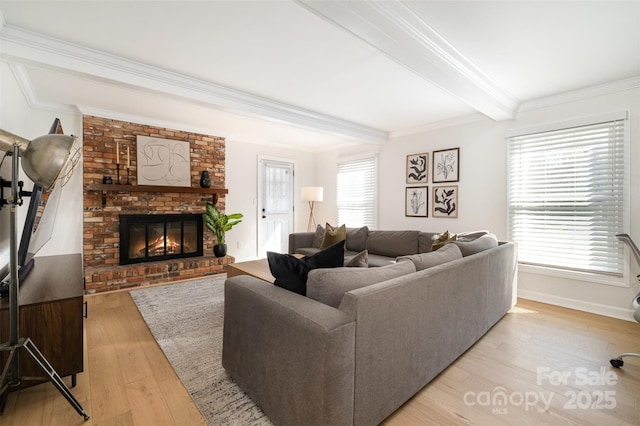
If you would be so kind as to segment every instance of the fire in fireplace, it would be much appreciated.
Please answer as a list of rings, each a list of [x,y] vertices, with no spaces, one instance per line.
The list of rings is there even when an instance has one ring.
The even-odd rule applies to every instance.
[[[203,222],[200,214],[169,214],[167,215],[120,215],[120,265],[144,262],[157,261],[188,257],[203,256]]]

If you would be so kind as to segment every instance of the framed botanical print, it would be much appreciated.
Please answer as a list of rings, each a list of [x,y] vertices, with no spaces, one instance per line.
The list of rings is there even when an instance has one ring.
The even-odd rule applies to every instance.
[[[432,183],[455,182],[459,182],[459,148],[454,148],[452,149],[442,150],[433,152],[433,176]]]
[[[421,153],[417,154],[406,155],[406,183],[410,184],[427,183],[428,181],[429,153]]]
[[[457,218],[459,209],[458,200],[458,185],[453,186],[433,186],[432,216],[435,218]]]
[[[412,217],[428,217],[428,187],[409,187],[405,188],[405,216]]]

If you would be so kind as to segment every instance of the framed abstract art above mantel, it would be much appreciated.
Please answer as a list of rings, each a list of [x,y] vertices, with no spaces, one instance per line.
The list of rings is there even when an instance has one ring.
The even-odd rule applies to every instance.
[[[452,149],[442,150],[433,152],[433,176],[432,183],[459,182],[459,148],[454,148]]]
[[[137,181],[139,185],[171,186],[182,187],[191,187],[190,160],[190,143],[187,141],[178,141],[137,135]]]

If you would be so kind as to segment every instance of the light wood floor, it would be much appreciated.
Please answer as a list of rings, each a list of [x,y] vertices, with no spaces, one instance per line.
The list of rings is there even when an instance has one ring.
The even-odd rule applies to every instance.
[[[385,425],[493,425],[506,424],[529,425],[607,425],[640,424],[640,359],[628,359],[620,370],[609,367],[609,358],[623,352],[640,352],[640,324],[623,321],[524,300],[520,300],[517,306],[480,341],[413,398],[385,421]],[[154,340],[127,292],[88,296],[89,316],[85,323],[85,372],[78,376],[78,385],[71,390],[92,418],[85,423],[50,383],[10,394],[5,412],[0,418],[0,425],[201,425],[205,422]]]

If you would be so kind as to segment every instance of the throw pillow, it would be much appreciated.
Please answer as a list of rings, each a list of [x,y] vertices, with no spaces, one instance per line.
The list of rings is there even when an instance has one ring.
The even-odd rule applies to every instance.
[[[475,231],[460,233],[457,234],[457,241],[472,241],[484,235],[489,234],[489,232],[485,230],[481,230],[479,231]]]
[[[498,242],[497,237],[493,234],[487,234],[482,236],[471,241],[457,241],[450,245],[456,245],[460,250],[463,256],[468,256],[488,249],[493,248],[498,246]]]
[[[307,296],[322,303],[333,307],[338,308],[345,293],[350,291],[394,278],[410,274],[416,271],[415,267],[412,262],[401,262],[382,267],[370,268],[348,268],[316,269],[309,272],[307,286]]]
[[[325,232],[324,228],[322,225],[318,224],[315,231],[312,242],[312,247],[315,248],[319,248],[321,247],[324,236],[324,232]]]
[[[334,245],[311,256],[304,257],[299,259],[291,255],[272,252],[266,252],[270,270],[275,279],[275,285],[297,293],[302,295],[306,295],[306,284],[309,271],[316,268],[333,268],[343,266],[344,258],[344,240]]]
[[[446,244],[445,246],[436,251],[414,255],[404,256],[399,257],[395,260],[398,262],[409,261],[413,262],[417,271],[419,271],[452,261],[463,257],[461,250],[456,244]]]
[[[361,252],[350,258],[344,266],[349,267],[361,267],[368,268],[368,251],[366,250],[361,251]]]
[[[322,249],[326,248],[335,244],[341,241],[346,241],[346,227],[344,224],[339,227],[334,227],[327,223],[326,222],[324,235],[322,243],[320,247]]]
[[[456,241],[457,237],[456,234],[450,234],[448,230],[447,230],[436,238],[433,243],[432,246],[432,251],[435,251],[443,247],[447,243],[452,241]]]
[[[360,252],[366,249],[367,238],[369,233],[369,230],[367,226],[364,226],[359,228],[347,228],[346,233],[346,249],[349,251]]]

